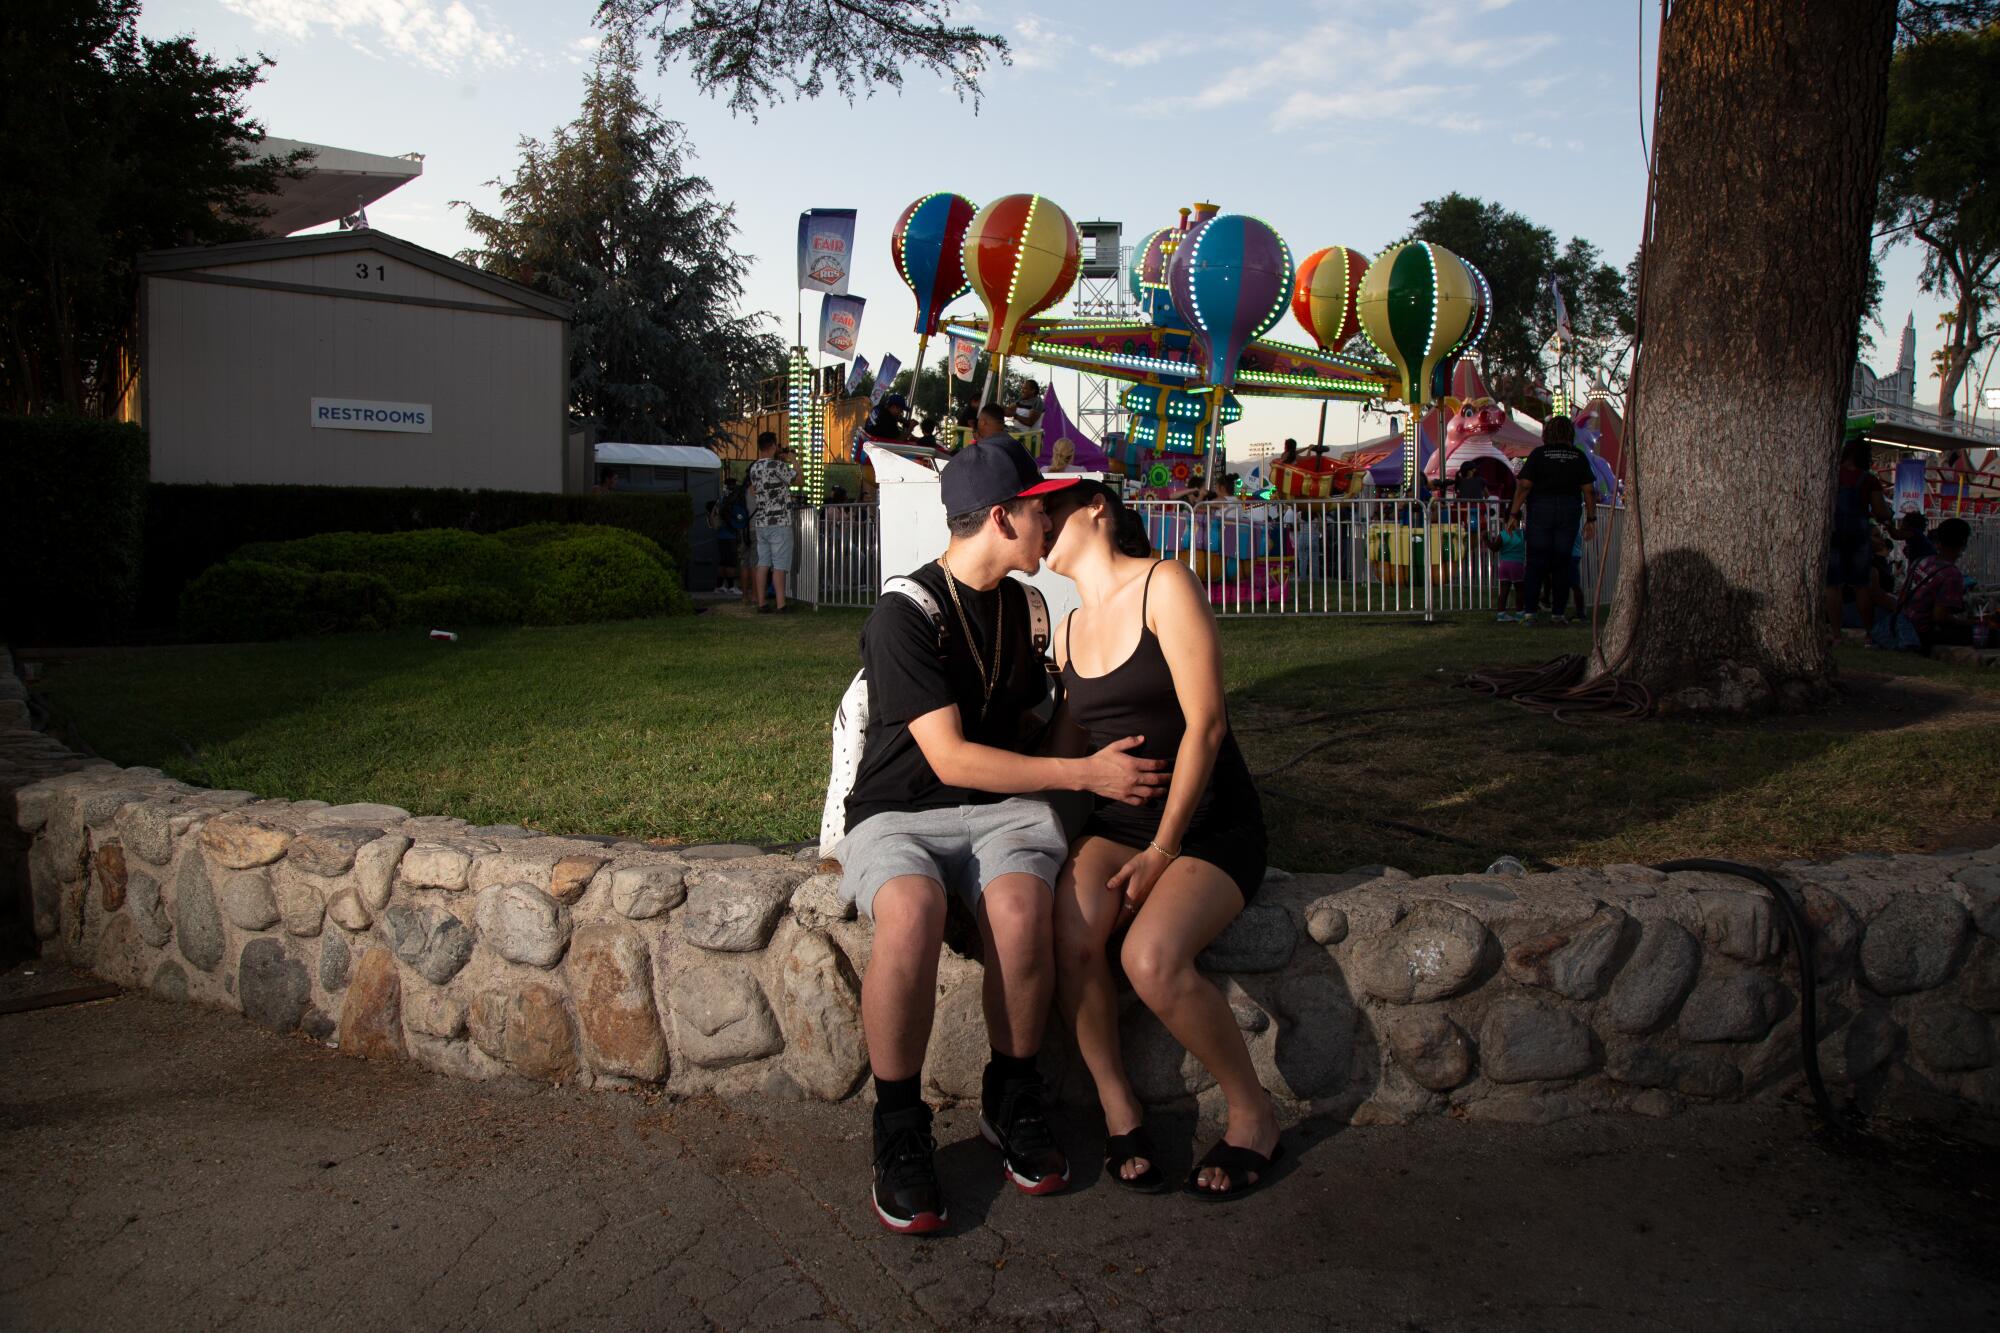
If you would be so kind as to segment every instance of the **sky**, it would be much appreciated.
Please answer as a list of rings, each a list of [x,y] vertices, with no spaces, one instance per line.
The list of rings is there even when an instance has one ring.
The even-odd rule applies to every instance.
[[[1016,190],[1042,193],[1077,219],[1118,219],[1130,245],[1200,198],[1267,219],[1300,257],[1330,243],[1375,252],[1402,235],[1420,204],[1454,189],[1497,202],[1558,233],[1587,238],[1621,268],[1637,247],[1644,196],[1641,106],[1650,118],[1658,8],[1651,0],[1252,0],[1230,7],[1174,1],[1007,5],[956,5],[953,18],[1008,37],[1013,64],[989,71],[976,107],[924,72],[851,106],[836,96],[766,108],[754,120],[697,91],[684,69],[647,67],[641,84],[690,134],[698,169],[737,210],[738,248],[754,258],[744,304],[789,337],[796,305],[795,242],[799,211],[816,206],[859,209],[853,292],[868,299],[860,349],[877,365],[886,352],[913,361],[915,304],[889,259],[889,229],[906,203],[938,189],[983,202]],[[140,24],[147,36],[189,34],[217,57],[263,54],[276,62],[248,101],[269,134],[382,154],[424,153],[424,175],[368,209],[373,227],[450,255],[470,243],[456,200],[497,207],[497,181],[514,173],[522,137],[543,138],[575,116],[595,39],[592,0],[148,0]],[[1884,322],[1872,360],[1889,371],[1905,314],[1916,313],[1919,405],[1936,405],[1929,365],[1941,303],[1917,292],[1918,254],[1906,246],[1885,258]],[[1316,406],[1248,398],[1231,445],[1316,436]],[[1325,437],[1335,446],[1384,433],[1386,422],[1335,403]],[[1069,371],[1041,376],[1072,406],[1079,386]],[[1309,342],[1288,314],[1271,336]],[[977,313],[971,295],[952,309]]]

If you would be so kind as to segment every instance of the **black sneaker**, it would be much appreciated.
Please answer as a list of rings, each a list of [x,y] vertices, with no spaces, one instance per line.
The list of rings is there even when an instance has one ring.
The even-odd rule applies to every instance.
[[[1003,1173],[1020,1191],[1032,1195],[1052,1194],[1065,1188],[1070,1180],[1068,1160],[1055,1143],[1047,1116],[1045,1087],[1039,1078],[1022,1078],[1005,1083],[996,1098],[986,1098],[981,1121],[981,1134],[1003,1154]]]
[[[935,1142],[931,1132],[932,1116],[928,1105],[885,1115],[877,1113],[874,1122],[874,1169],[873,1204],[879,1220],[889,1230],[904,1234],[921,1234],[939,1230],[946,1225],[948,1215],[935,1169]]]

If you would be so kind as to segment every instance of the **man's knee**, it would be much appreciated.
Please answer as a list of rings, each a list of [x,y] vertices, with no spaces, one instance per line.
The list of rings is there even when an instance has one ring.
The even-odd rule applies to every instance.
[[[877,950],[886,941],[933,948],[942,945],[947,906],[942,886],[937,881],[921,876],[902,876],[884,883],[874,896],[871,907]]]

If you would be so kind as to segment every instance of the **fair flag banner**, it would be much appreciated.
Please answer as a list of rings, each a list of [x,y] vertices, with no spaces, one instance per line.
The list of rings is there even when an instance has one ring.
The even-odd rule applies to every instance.
[[[869,364],[868,359],[863,355],[856,355],[847,376],[843,392],[844,396],[852,396],[857,389],[862,378],[867,372]]]
[[[955,378],[961,381],[970,383],[975,378],[977,347],[973,341],[954,337],[950,341],[950,353],[952,373]]]
[[[798,240],[798,286],[802,289],[843,296],[848,290],[857,213],[851,209],[813,209],[800,213]]]
[[[1894,467],[1894,496],[1893,509],[1896,514],[1923,513],[1926,461],[1920,458],[1900,461]]]
[[[823,297],[820,326],[819,345],[822,350],[842,359],[847,359],[855,355],[859,340],[859,334],[865,299],[860,297],[829,294]]]
[[[876,404],[889,392],[901,364],[899,358],[891,354],[885,356],[878,371],[871,397],[871,405]]]

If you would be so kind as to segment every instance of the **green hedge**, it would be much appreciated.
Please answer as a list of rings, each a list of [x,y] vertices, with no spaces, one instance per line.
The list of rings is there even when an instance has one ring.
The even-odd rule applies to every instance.
[[[691,500],[685,493],[568,495],[484,490],[268,485],[153,485],[149,491],[145,524],[145,564],[140,609],[142,624],[154,634],[172,632],[182,592],[199,573],[231,557],[241,547],[332,533],[385,533],[447,528],[490,534],[526,526],[587,524],[628,530],[652,541],[683,571],[688,565]]]
[[[146,434],[135,425],[82,418],[0,416],[0,560],[0,632],[9,642],[101,642],[121,640],[131,632],[140,598],[143,540],[150,461]]]
[[[674,563],[656,543],[625,528],[545,523],[487,536],[449,528],[397,533],[327,533],[288,542],[255,543],[197,576],[181,594],[179,622],[183,637],[211,641],[278,639],[387,627],[452,628],[475,624],[565,624],[693,612]]]

